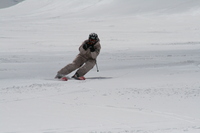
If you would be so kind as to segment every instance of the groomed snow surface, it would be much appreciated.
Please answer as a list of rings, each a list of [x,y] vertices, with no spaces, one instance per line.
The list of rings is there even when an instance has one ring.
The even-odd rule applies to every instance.
[[[8,8],[0,9],[0,133],[200,133],[200,37],[200,0],[194,0],[121,0],[26,0],[16,5]],[[58,81],[54,79],[56,72],[73,60],[78,53],[78,47],[88,36],[92,32],[96,32],[100,37],[102,48],[101,53],[98,58],[98,66],[101,72],[97,72],[95,66],[86,76],[86,81],[70,80],[66,82],[62,81]],[[73,76],[73,72],[68,76]]]

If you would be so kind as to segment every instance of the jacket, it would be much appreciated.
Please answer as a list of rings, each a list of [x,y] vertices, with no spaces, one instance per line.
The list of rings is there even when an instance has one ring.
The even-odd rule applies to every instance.
[[[96,59],[100,52],[101,47],[100,42],[100,40],[99,40],[93,45],[95,50],[94,52],[91,52],[89,48],[85,50],[84,48],[83,50],[83,45],[89,41],[87,40],[85,40],[81,45],[79,48],[79,53],[80,51],[79,55],[86,59]]]

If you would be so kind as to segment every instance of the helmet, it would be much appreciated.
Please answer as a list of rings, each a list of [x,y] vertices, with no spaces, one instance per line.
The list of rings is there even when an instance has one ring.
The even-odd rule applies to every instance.
[[[89,39],[99,40],[98,39],[98,35],[96,33],[92,33],[89,35]]]

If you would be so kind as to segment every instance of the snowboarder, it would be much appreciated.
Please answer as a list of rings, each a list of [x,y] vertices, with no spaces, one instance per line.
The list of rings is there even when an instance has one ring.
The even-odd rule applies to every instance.
[[[73,71],[77,69],[78,69],[74,75],[73,74],[72,78],[79,79],[85,79],[84,76],[87,72],[88,72],[94,67],[96,63],[96,59],[100,52],[101,47],[100,42],[100,41],[97,34],[95,33],[91,33],[90,35],[89,33],[89,38],[83,42],[79,48],[79,53],[73,61],[73,62],[67,65],[59,71],[58,72],[55,78],[60,79],[64,78],[67,75]]]

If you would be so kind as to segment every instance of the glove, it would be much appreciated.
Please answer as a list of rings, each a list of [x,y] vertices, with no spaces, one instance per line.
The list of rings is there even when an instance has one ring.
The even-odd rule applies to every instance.
[[[83,49],[86,50],[88,49],[88,44],[86,42],[83,46]]]
[[[94,46],[91,46],[90,49],[91,52],[94,52],[95,50]]]

